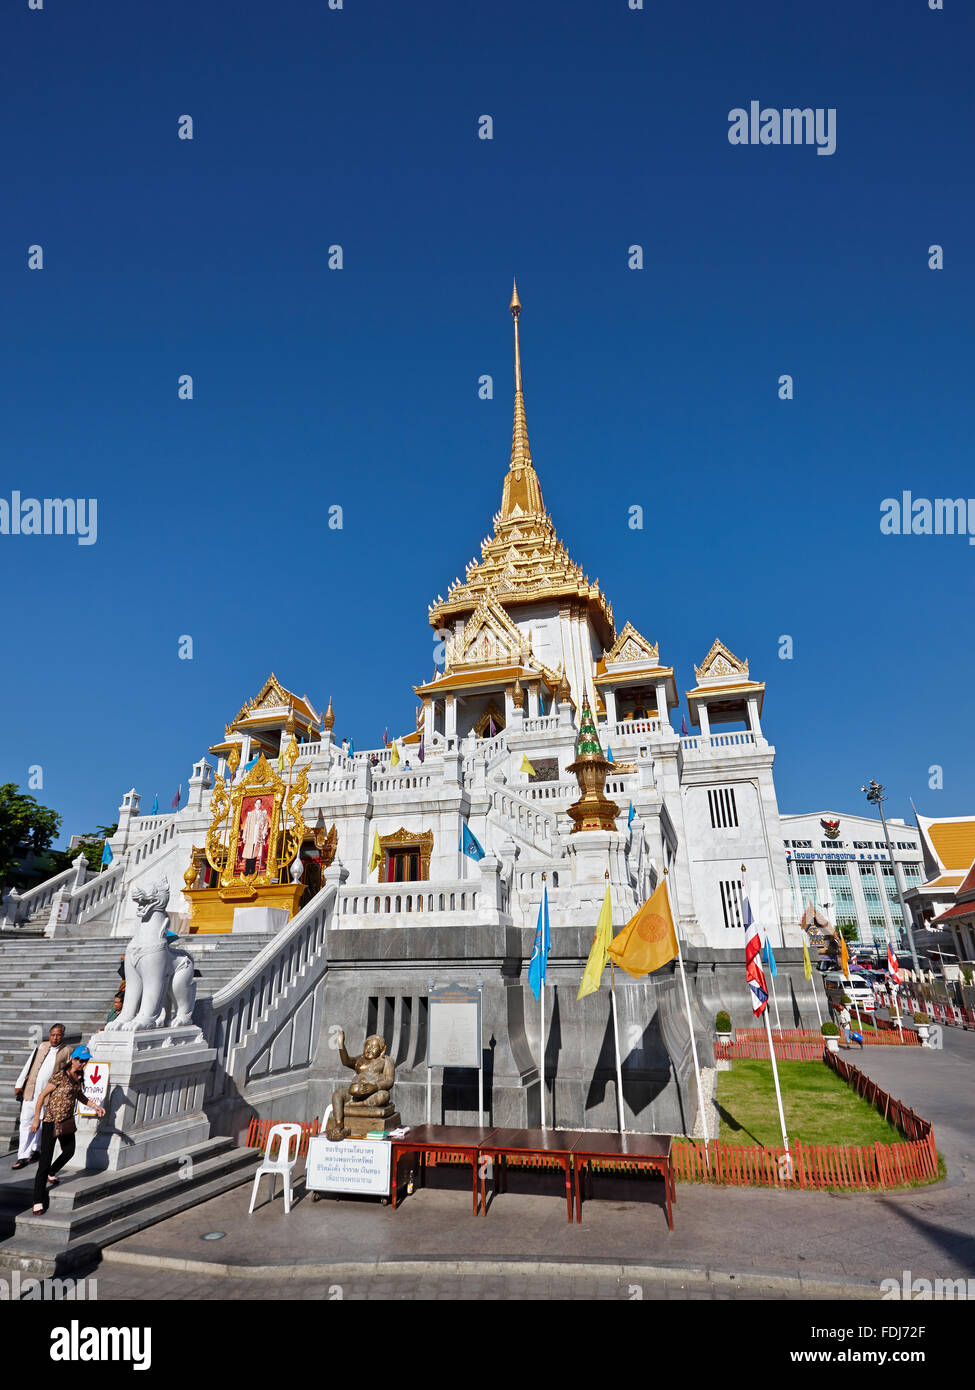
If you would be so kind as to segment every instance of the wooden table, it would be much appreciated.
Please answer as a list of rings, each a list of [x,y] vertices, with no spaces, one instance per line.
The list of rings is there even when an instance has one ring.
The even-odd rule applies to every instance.
[[[483,1143],[498,1131],[488,1127],[422,1125],[411,1129],[407,1135],[391,1140],[392,1148],[391,1162],[392,1174],[392,1207],[396,1209],[398,1168],[403,1155],[417,1152],[420,1156],[420,1184],[425,1184],[427,1154],[442,1152],[462,1155],[472,1165],[473,1214],[478,1215],[478,1158]]]
[[[657,1169],[664,1177],[667,1222],[669,1229],[673,1230],[672,1202],[677,1202],[671,1155],[673,1136],[664,1134],[601,1133],[589,1131],[571,1131],[565,1137],[571,1141],[574,1172],[577,1221],[581,1222],[582,1187],[581,1180],[584,1170],[588,1173],[591,1191],[592,1174],[591,1169],[594,1160],[620,1166]]]
[[[482,1143],[480,1150],[482,1157],[490,1157],[493,1165],[495,1194],[506,1190],[506,1157],[535,1158],[549,1166],[561,1167],[564,1174],[568,1214],[567,1221],[572,1222],[573,1197],[571,1169],[572,1161],[572,1148],[567,1132],[551,1129],[529,1129],[515,1130],[498,1128]],[[481,1195],[482,1209],[486,1215],[484,1167],[481,1163]]]

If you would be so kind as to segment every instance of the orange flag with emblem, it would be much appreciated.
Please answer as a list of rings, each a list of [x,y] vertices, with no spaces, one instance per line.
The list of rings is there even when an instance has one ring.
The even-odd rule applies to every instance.
[[[639,978],[660,968],[678,955],[678,945],[667,893],[666,883],[663,879],[653,894],[614,938],[608,949],[608,958],[634,978]]]

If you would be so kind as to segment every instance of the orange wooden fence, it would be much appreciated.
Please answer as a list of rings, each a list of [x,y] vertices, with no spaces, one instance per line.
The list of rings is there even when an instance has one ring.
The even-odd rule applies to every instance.
[[[250,1122],[245,1143],[245,1147],[265,1148],[270,1130],[274,1124],[286,1123],[280,1120],[261,1119],[255,1115]],[[321,1131],[317,1116],[314,1120],[301,1123],[302,1132],[299,1143],[298,1155],[303,1156],[307,1154],[308,1141],[310,1137],[316,1136]]]
[[[893,1144],[855,1145],[816,1145],[793,1141],[789,1156],[781,1146],[767,1148],[714,1141],[709,1144],[710,1170],[706,1166],[703,1142],[676,1141],[673,1150],[675,1177],[683,1181],[711,1182],[722,1185],[757,1185],[783,1188],[868,1190],[906,1185],[937,1176],[938,1161],[932,1132],[926,1138]]]

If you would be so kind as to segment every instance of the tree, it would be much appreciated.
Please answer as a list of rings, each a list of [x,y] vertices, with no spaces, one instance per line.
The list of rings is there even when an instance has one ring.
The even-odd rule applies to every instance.
[[[80,837],[80,844],[71,850],[54,852],[54,856],[65,861],[53,872],[58,872],[70,866],[80,853],[85,857],[90,868],[96,872],[100,869],[106,839],[110,838],[118,829],[117,823],[109,826],[98,826],[95,831],[84,834]]]
[[[22,887],[38,878],[36,872],[22,862],[30,857],[44,855],[59,831],[62,817],[56,812],[39,804],[33,796],[21,792],[15,783],[0,784],[0,884],[4,887]]]

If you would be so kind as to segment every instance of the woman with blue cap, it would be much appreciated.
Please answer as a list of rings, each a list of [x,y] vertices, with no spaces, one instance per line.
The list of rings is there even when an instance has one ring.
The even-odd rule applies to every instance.
[[[48,1209],[48,1189],[58,1184],[56,1174],[73,1156],[75,1148],[75,1105],[84,1093],[84,1065],[91,1055],[86,1046],[79,1046],[74,1049],[66,1064],[58,1070],[36,1099],[32,1132],[41,1127],[40,1155],[35,1178],[33,1215],[41,1215]],[[60,1143],[61,1151],[57,1160],[52,1163],[55,1140]],[[105,1116],[104,1108],[93,1104],[89,1107],[100,1117]],[[46,1104],[46,1114],[42,1125],[41,1116]]]

